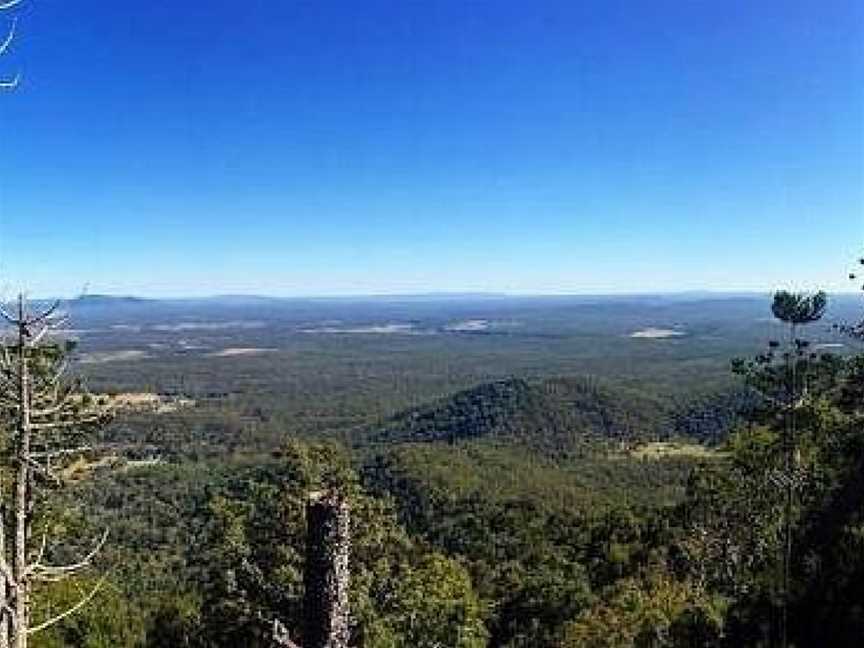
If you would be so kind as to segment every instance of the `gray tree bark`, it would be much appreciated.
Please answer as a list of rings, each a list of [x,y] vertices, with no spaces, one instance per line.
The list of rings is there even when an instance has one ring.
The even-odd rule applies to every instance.
[[[348,648],[350,635],[349,584],[350,514],[349,505],[342,496],[332,491],[311,493],[307,506],[307,553],[306,558],[304,614],[305,628],[303,644],[304,648]]]
[[[17,445],[15,495],[15,530],[13,571],[16,587],[13,625],[14,629],[15,648],[26,648],[28,643],[30,582],[27,576],[27,533],[29,526],[28,512],[29,504],[31,422],[30,415],[30,398],[28,346],[27,341],[28,334],[25,319],[23,295],[19,295],[18,316],[20,324],[18,334],[19,370],[19,423]]]

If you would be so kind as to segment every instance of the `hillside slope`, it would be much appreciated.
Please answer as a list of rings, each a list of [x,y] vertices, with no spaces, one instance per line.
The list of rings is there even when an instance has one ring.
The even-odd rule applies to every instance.
[[[396,415],[367,438],[376,443],[433,442],[453,442],[482,438],[525,442],[532,446],[559,451],[572,449],[588,439],[599,439],[632,441],[657,437],[665,426],[662,405],[643,396],[617,391],[585,378],[558,378],[537,382],[511,378],[479,385],[423,406],[409,409]]]

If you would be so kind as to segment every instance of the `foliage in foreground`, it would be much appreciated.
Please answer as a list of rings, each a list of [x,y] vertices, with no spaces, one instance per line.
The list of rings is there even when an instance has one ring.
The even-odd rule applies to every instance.
[[[292,444],[286,448],[281,466],[233,481],[210,499],[208,520],[202,530],[196,570],[201,585],[202,611],[198,642],[207,646],[254,645],[268,646],[274,618],[291,628],[301,628],[303,568],[305,541],[305,505],[309,491],[335,487],[348,494],[352,518],[352,563],[351,604],[354,617],[353,635],[356,645],[382,647],[410,645],[420,647],[442,645],[471,648],[485,645],[486,633],[481,620],[481,608],[466,571],[457,562],[412,540],[396,521],[386,502],[363,494],[344,454],[329,446]]]

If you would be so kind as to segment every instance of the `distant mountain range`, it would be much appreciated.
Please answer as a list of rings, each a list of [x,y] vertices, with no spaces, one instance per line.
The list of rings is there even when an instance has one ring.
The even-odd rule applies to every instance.
[[[99,294],[86,294],[68,301],[67,303],[78,305],[101,305],[124,304],[131,304],[146,303],[154,300],[132,296],[119,296]]]
[[[509,300],[520,301],[537,300],[560,301],[564,302],[625,301],[643,302],[648,301],[671,302],[728,299],[765,299],[772,292],[712,291],[685,291],[664,293],[562,294],[523,294],[492,292],[442,292],[391,294],[296,296],[279,296],[255,294],[220,294],[207,296],[169,297],[143,297],[131,295],[87,294],[71,299],[61,299],[64,303],[105,305],[121,303],[183,302],[190,303],[255,304],[294,302],[413,302]],[[836,299],[861,298],[860,293],[835,293],[830,296]],[[37,302],[51,302],[54,298],[39,298]]]

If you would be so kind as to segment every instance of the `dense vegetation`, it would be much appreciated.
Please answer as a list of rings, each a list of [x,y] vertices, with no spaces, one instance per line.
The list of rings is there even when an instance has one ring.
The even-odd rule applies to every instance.
[[[636,440],[662,434],[661,404],[638,394],[629,394],[623,390],[613,392],[590,379],[550,379],[537,384],[530,384],[523,379],[511,378],[477,386],[457,393],[432,404],[401,412],[391,420],[373,428],[370,439],[380,443],[428,442],[445,441],[450,443],[473,438],[489,437],[555,452],[573,451],[590,440]]]
[[[566,374],[550,355],[550,371],[520,371],[505,351],[519,356],[528,340],[466,334],[447,343],[483,355],[492,337],[501,352],[482,369],[418,354],[416,344],[444,345],[441,339],[376,341],[359,335],[340,338],[323,358],[310,348],[287,352],[293,364],[274,354],[230,359],[177,357],[85,365],[93,385],[110,390],[150,390],[191,398],[185,406],[125,411],[77,466],[47,519],[72,555],[105,527],[111,539],[92,575],[37,592],[37,618],[70,602],[104,571],[109,578],[97,601],[35,640],[36,646],[269,646],[273,620],[301,629],[306,493],[334,486],[349,496],[353,514],[352,590],[353,634],[357,646],[775,646],[787,603],[790,646],[859,645],[864,632],[864,487],[864,443],[860,434],[864,405],[864,356],[830,355],[806,346],[784,358],[785,345],[751,346],[751,360],[736,361],[720,380],[714,368],[705,382],[688,383],[699,344],[674,340],[654,341],[649,355],[665,385],[680,380],[674,392],[660,388],[640,366],[631,375]],[[781,398],[791,357],[798,381],[806,380],[806,398],[797,399],[793,462],[789,463],[788,410]],[[791,587],[784,586],[783,553],[788,480],[793,479]],[[562,338],[534,337],[535,342],[549,353]]]

